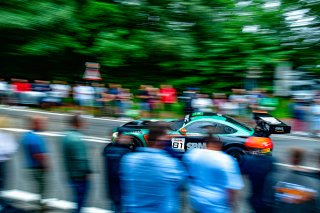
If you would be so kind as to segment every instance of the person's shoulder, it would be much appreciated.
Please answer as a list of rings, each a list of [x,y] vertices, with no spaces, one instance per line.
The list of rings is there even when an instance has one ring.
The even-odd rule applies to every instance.
[[[225,165],[233,165],[238,162],[234,159],[234,158],[227,154],[221,151],[217,151],[215,154],[215,157],[219,159],[221,163],[222,162]]]
[[[75,141],[80,139],[81,135],[82,134],[80,134],[75,131],[66,131],[64,134],[63,141],[66,142],[70,142]]]
[[[135,164],[139,162],[141,160],[146,160],[144,154],[146,153],[138,152],[130,152],[126,154],[122,157],[121,162],[125,164]]]
[[[196,158],[198,157],[196,156],[203,156],[203,150],[201,149],[191,149],[193,150],[188,150],[183,156],[182,160],[185,161],[191,161]]]
[[[30,139],[34,136],[34,133],[32,131],[29,131],[25,132],[22,136],[22,140],[25,141],[29,140]]]

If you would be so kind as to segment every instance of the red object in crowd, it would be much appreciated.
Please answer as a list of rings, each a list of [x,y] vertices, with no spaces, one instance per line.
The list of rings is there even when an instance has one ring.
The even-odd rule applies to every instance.
[[[177,101],[177,96],[176,89],[172,88],[161,88],[160,91],[161,96],[161,100],[162,102],[167,104],[174,103]]]
[[[24,92],[31,91],[31,84],[27,82],[15,82],[11,83],[13,84],[15,88],[15,92]]]

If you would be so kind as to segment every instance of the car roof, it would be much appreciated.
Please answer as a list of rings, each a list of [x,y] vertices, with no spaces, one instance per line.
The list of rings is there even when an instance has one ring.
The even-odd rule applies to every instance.
[[[225,121],[227,118],[223,115],[217,113],[205,112],[195,112],[197,113],[193,113],[189,115],[190,117],[190,121],[192,121],[202,119],[210,119],[221,120]]]
[[[228,116],[223,115],[218,113],[204,112],[197,112],[189,115],[189,122],[193,121],[202,120],[210,120],[221,121],[225,121],[232,124],[237,126],[242,129],[249,132],[253,131],[252,128],[248,127],[247,125],[232,118]]]

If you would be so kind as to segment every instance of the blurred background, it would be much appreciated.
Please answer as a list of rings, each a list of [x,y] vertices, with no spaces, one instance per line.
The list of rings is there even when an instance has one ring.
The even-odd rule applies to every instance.
[[[111,203],[100,196],[103,192],[104,176],[101,152],[110,141],[110,131],[130,119],[154,117],[167,118],[178,118],[192,112],[215,112],[230,115],[238,120],[253,126],[251,110],[264,110],[292,126],[292,132],[301,134],[278,137],[274,137],[276,147],[274,153],[283,168],[291,167],[287,156],[289,147],[305,148],[309,153],[305,166],[318,168],[316,157],[319,139],[304,136],[320,137],[320,0],[157,0],[40,0],[34,1],[8,0],[1,3],[0,18],[0,114],[10,117],[11,125],[0,129],[10,131],[18,140],[30,126],[24,119],[30,115],[46,115],[49,121],[43,136],[48,145],[52,160],[50,164],[54,171],[50,177],[49,198],[72,201],[71,191],[66,189],[60,151],[57,144],[67,127],[64,113],[83,112],[86,123],[84,132],[95,172],[92,177],[95,181],[91,191],[89,205],[105,209],[111,209]],[[23,155],[20,150],[11,164],[7,189],[15,189],[36,193],[35,187],[22,170]],[[244,196],[238,212],[249,212]],[[13,192],[23,198],[27,196],[14,190]],[[62,209],[67,205],[62,201]],[[98,212],[94,209],[86,212]]]
[[[9,0],[1,4],[0,21],[2,50],[0,60],[0,91],[3,104],[30,105],[57,111],[74,110],[77,105],[91,108],[80,108],[89,114],[97,116],[138,117],[179,117],[183,114],[193,111],[216,111],[238,116],[247,116],[246,110],[254,108],[266,109],[273,112],[275,117],[299,119],[298,124],[308,120],[313,100],[318,97],[320,66],[319,48],[320,28],[319,20],[320,0],[280,1],[276,0],[268,1],[261,0],[243,1],[219,0],[214,2],[203,0],[180,1],[126,0],[83,0],[79,1],[47,0],[34,3],[17,0]]]

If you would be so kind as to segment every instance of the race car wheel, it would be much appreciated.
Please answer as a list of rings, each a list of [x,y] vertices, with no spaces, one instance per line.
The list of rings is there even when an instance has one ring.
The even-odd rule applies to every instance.
[[[224,151],[228,154],[233,157],[233,158],[239,162],[241,162],[245,154],[244,150],[242,148],[238,147],[232,147],[228,148]]]
[[[132,144],[130,144],[129,148],[132,150],[134,150],[138,147],[143,147],[143,146],[142,142],[138,139],[137,138],[133,138],[133,140]]]

